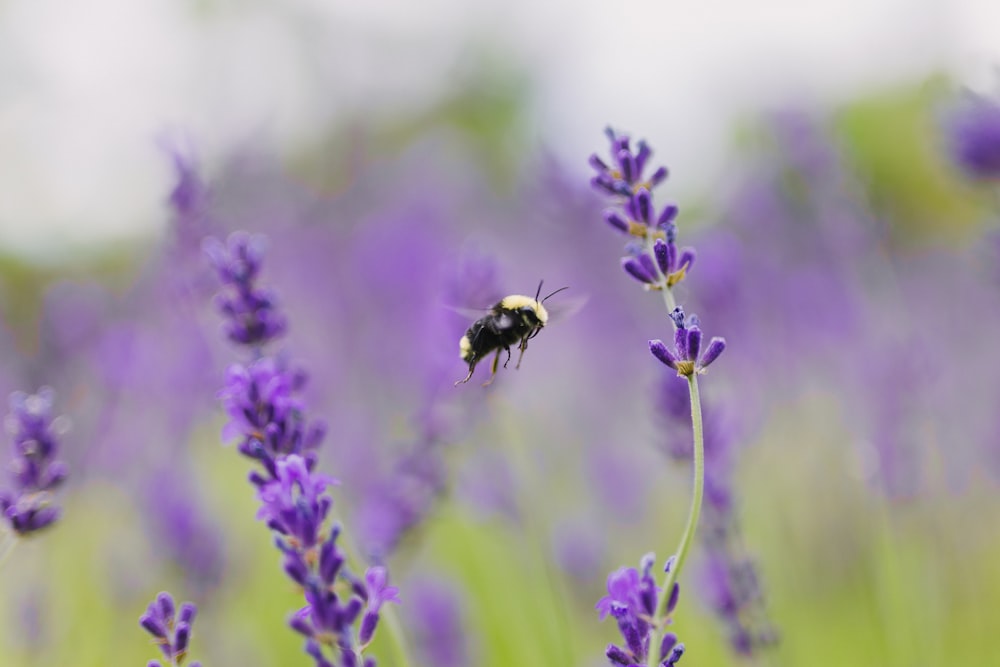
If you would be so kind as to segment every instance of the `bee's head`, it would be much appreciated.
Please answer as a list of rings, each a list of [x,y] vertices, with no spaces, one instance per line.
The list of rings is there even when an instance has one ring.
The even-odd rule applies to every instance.
[[[556,294],[568,288],[569,287],[563,287],[549,294],[543,298],[539,299],[541,292],[543,281],[540,281],[532,307],[535,312],[538,327],[544,327],[548,320],[548,315],[547,311],[543,305],[544,301]]]
[[[548,313],[540,301],[534,301],[533,302],[520,308],[519,312],[523,321],[527,324],[534,327],[544,327],[548,319]]]

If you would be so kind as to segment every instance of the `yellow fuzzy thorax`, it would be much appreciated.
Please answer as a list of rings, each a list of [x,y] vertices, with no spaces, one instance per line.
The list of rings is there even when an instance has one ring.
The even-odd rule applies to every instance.
[[[529,307],[534,309],[537,315],[539,322],[544,325],[547,321],[548,317],[547,311],[542,304],[531,297],[520,295],[510,295],[501,300],[499,306],[504,309],[516,310],[525,307]]]

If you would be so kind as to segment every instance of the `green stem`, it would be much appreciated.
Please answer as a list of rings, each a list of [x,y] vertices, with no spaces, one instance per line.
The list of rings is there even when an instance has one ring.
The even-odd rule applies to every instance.
[[[661,629],[667,617],[666,607],[670,598],[670,594],[677,580],[694,537],[702,505],[704,480],[704,440],[700,399],[697,381],[697,373],[688,376],[693,434],[693,496],[687,522],[670,571],[665,574],[661,594],[652,622],[652,629],[646,667],[655,667],[658,663]]]
[[[661,291],[663,298],[668,314],[672,313],[676,308],[676,302],[673,295],[671,288],[664,287]]]

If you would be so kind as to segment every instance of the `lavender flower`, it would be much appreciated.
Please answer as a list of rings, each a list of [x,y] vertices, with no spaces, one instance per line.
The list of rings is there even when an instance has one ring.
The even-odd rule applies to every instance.
[[[707,367],[717,359],[725,349],[725,339],[718,337],[712,337],[703,353],[701,349],[702,333],[696,316],[685,317],[683,310],[678,306],[670,315],[675,325],[675,348],[672,352],[661,340],[650,340],[649,345],[651,353],[664,364],[673,369],[681,376],[690,376],[703,373]]]
[[[317,449],[326,428],[305,418],[305,405],[299,394],[307,379],[304,372],[290,370],[285,362],[262,354],[262,347],[285,330],[285,317],[275,309],[270,293],[255,285],[263,260],[263,238],[234,232],[226,248],[216,241],[207,241],[204,245],[226,288],[235,288],[236,295],[220,298],[220,310],[229,320],[225,330],[231,341],[251,347],[258,358],[248,366],[234,365],[227,371],[225,388],[219,393],[230,419],[223,431],[223,438],[238,437],[238,451],[262,464],[263,472],[253,470],[249,476],[261,505],[257,514],[275,534],[275,545],[283,555],[283,572],[302,589],[307,604],[290,617],[289,626],[307,638],[304,651],[314,659],[317,667],[375,667],[375,658],[363,655],[378,625],[383,604],[399,601],[397,588],[388,585],[388,573],[382,566],[369,567],[362,582],[345,568],[346,557],[337,544],[341,526],[327,524],[334,500],[326,490],[337,481],[316,471]]]
[[[621,196],[620,207],[604,210],[604,220],[616,230],[641,239],[642,243],[629,244],[630,255],[622,259],[622,269],[650,290],[669,290],[684,279],[696,259],[694,250],[689,248],[678,249],[676,242],[678,206],[671,203],[658,212],[653,202],[652,189],[666,179],[667,169],[660,166],[648,180],[641,177],[652,151],[644,141],[639,142],[638,152],[632,153],[628,137],[617,135],[609,129],[607,133],[612,145],[611,149],[614,167],[610,167],[594,154],[589,161],[599,172],[591,184],[599,191]],[[672,308],[672,297],[667,294],[668,302]]]
[[[277,311],[275,298],[272,292],[257,286],[256,281],[259,275],[265,246],[265,238],[260,235],[252,236],[244,232],[235,232],[229,236],[226,245],[214,238],[207,238],[202,245],[223,283],[233,294],[220,294],[216,300],[217,307],[227,320],[223,331],[232,342],[258,349],[282,335],[286,329],[285,317]]]
[[[158,645],[169,667],[181,667],[185,661],[191,637],[191,629],[197,610],[194,604],[186,602],[177,611],[173,597],[167,592],[160,592],[139,620],[140,625],[154,638],[154,642]],[[156,660],[151,660],[146,667],[161,667],[162,663]],[[201,663],[195,660],[189,667],[200,667]]]
[[[191,482],[194,477],[190,468],[181,462],[151,474],[142,488],[142,496],[148,517],[147,523],[158,550],[171,559],[178,565],[188,583],[203,592],[220,583],[225,567],[225,556],[220,528],[214,518],[207,515]]]
[[[407,628],[414,639],[415,647],[421,658],[418,663],[440,667],[458,667],[471,664],[468,631],[459,591],[449,582],[435,579],[410,579],[407,583],[408,612],[406,616]]]
[[[388,571],[377,565],[366,570],[364,582],[358,581],[344,569],[346,558],[336,544],[341,531],[338,524],[328,531],[323,527],[334,501],[324,490],[337,481],[310,471],[302,458],[293,454],[278,461],[276,479],[264,485],[258,492],[262,505],[258,514],[277,535],[275,542],[284,555],[284,570],[289,577],[303,588],[308,604],[293,615],[290,621],[291,628],[307,637],[306,652],[316,660],[317,667],[338,664],[346,667],[358,664],[362,653],[370,642],[378,624],[382,605],[388,602],[399,602],[398,589],[388,585]],[[337,577],[347,582],[351,596],[347,599],[337,592]],[[328,660],[324,653],[324,646],[339,654],[339,663]],[[356,638],[353,628],[364,608]],[[363,664],[373,667],[375,659],[366,657]]]
[[[743,656],[753,656],[755,652],[776,642],[779,637],[764,614],[762,593],[755,563],[749,558],[738,554],[739,530],[734,526],[728,529],[706,531],[716,534],[716,539],[705,539],[707,553],[700,579],[707,601],[725,628],[731,648],[736,653]],[[706,512],[706,523],[710,525],[722,517]]]
[[[983,96],[970,95],[949,112],[945,120],[945,133],[951,160],[968,176],[975,179],[1000,179],[1000,102]]]
[[[598,172],[591,182],[594,187],[610,194],[630,197],[641,188],[649,190],[665,180],[669,174],[666,167],[660,166],[647,180],[642,177],[652,152],[645,141],[639,141],[635,150],[631,149],[630,140],[626,135],[617,135],[610,126],[604,131],[611,144],[611,162],[610,166],[595,154],[590,157],[590,164]]]
[[[596,606],[601,621],[609,615],[615,618],[624,641],[624,646],[609,644],[606,650],[606,656],[612,664],[627,665],[644,665],[647,661],[654,621],[661,591],[656,585],[652,572],[655,559],[654,554],[647,554],[640,562],[641,573],[634,568],[622,567],[609,575],[607,581],[607,595],[599,600]],[[673,633],[666,633],[661,641],[657,663],[663,667],[670,667],[678,662],[685,648]],[[666,617],[661,621],[664,626],[670,623],[669,615],[673,612],[679,598],[679,584],[674,583],[666,607]],[[672,564],[668,560],[667,569]]]
[[[68,473],[67,466],[56,458],[58,447],[57,434],[65,429],[65,420],[61,418],[51,419],[54,396],[52,389],[44,387],[33,395],[15,391],[10,398],[11,413],[7,417],[6,426],[13,439],[15,457],[11,464],[14,489],[0,493],[0,512],[14,533],[22,536],[31,534],[54,523],[60,515],[60,510],[53,502],[52,494],[65,480]]]

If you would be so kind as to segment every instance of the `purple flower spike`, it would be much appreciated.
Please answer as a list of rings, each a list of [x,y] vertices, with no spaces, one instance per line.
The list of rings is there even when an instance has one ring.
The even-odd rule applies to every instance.
[[[378,627],[380,608],[386,602],[399,602],[398,589],[388,584],[388,571],[380,566],[367,570],[364,583],[344,567],[346,559],[336,544],[341,527],[328,525],[334,499],[327,490],[338,481],[317,471],[317,450],[326,430],[321,423],[308,421],[301,393],[307,377],[274,356],[265,356],[262,347],[285,329],[284,319],[274,311],[271,294],[256,285],[263,254],[263,239],[238,232],[229,238],[228,246],[216,241],[206,242],[205,249],[230,295],[219,298],[220,309],[227,318],[226,332],[231,341],[251,347],[256,359],[248,365],[234,364],[226,373],[225,387],[218,393],[229,419],[223,430],[223,439],[236,439],[238,451],[261,465],[249,474],[249,481],[256,487],[260,507],[257,515],[273,533],[273,542],[282,555],[282,570],[301,590],[307,603],[287,620],[291,629],[307,638],[305,650],[317,667],[374,667],[376,660],[363,654]],[[186,621],[173,626],[172,646],[186,646],[192,613],[181,609]],[[156,619],[144,617],[144,628]]]
[[[10,412],[5,423],[12,438],[15,455],[10,465],[13,488],[8,491],[0,491],[0,515],[14,533],[23,536],[34,533],[54,523],[60,517],[60,509],[53,504],[53,492],[66,480],[68,467],[56,458],[58,447],[58,435],[65,430],[68,422],[63,418],[51,419],[54,393],[50,388],[43,388],[33,395],[15,391],[10,398]]]
[[[596,155],[591,156],[589,163],[598,173],[591,182],[597,189],[613,195],[632,196],[641,188],[649,189],[665,180],[668,175],[665,167],[658,168],[648,179],[644,179],[643,174],[653,153],[645,141],[638,142],[636,151],[631,148],[629,138],[624,135],[619,135],[609,128],[605,132],[611,143],[612,164],[610,165]]]
[[[269,526],[282,534],[295,538],[299,547],[312,548],[318,544],[322,526],[332,505],[328,495],[323,494],[326,488],[337,483],[333,478],[310,472],[304,458],[297,455],[291,455],[279,460],[276,466],[276,479],[261,487],[258,494],[261,505],[257,518],[267,520]]]
[[[970,178],[991,180],[1000,178],[1000,103],[993,99],[971,94],[964,102],[955,107],[946,118],[945,128],[951,160]]]
[[[223,439],[239,438],[238,450],[244,455],[260,462],[267,473],[266,477],[254,476],[255,484],[260,486],[275,477],[278,457],[295,454],[303,458],[310,468],[316,463],[316,450],[325,433],[325,427],[319,422],[308,423],[305,416],[304,404],[297,395],[304,382],[304,375],[285,368],[272,358],[265,357],[248,366],[234,365],[227,371],[226,384],[219,394],[230,420],[223,429]]]
[[[176,614],[173,597],[168,592],[162,592],[151,602],[146,611],[139,619],[140,626],[150,634],[169,663],[178,667],[184,663],[191,636],[191,624],[196,614],[196,607],[191,603],[183,603],[180,614]],[[150,661],[149,665],[160,664],[156,661]],[[195,667],[200,663],[194,662],[189,667]]]
[[[698,319],[694,315],[686,317],[682,309],[678,307],[670,315],[676,327],[674,351],[669,350],[661,340],[649,340],[650,351],[659,360],[682,376],[688,376],[703,373],[707,367],[716,360],[725,348],[725,339],[718,337],[712,338],[704,352],[701,354],[701,343],[703,335],[698,325]]]
[[[269,291],[256,286],[256,280],[261,270],[265,243],[263,236],[252,236],[243,232],[233,232],[225,244],[215,238],[207,238],[203,244],[203,250],[209,258],[223,284],[231,294],[220,294],[217,298],[217,308],[225,318],[224,329],[226,335],[232,342],[258,349],[282,335],[286,328],[285,318],[276,308],[274,295]]]

